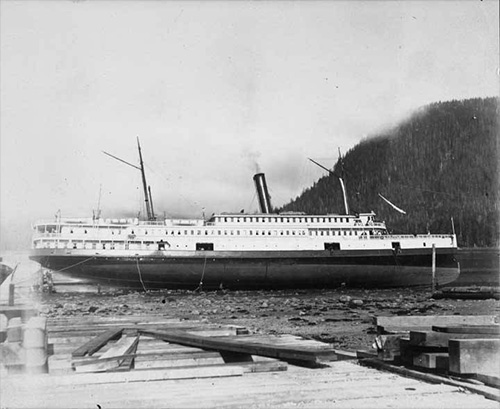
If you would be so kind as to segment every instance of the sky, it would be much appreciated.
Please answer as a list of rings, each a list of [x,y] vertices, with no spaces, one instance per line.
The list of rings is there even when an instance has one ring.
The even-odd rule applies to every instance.
[[[255,172],[265,172],[273,206],[285,205],[326,173],[308,161],[308,156],[332,168],[339,148],[344,153],[363,139],[400,121],[416,109],[432,102],[499,95],[499,6],[497,1],[234,1],[188,1],[56,0],[52,1],[0,0],[0,250],[30,248],[31,224],[40,219],[52,219],[59,210],[62,216],[90,217],[99,206],[103,217],[131,217],[144,210],[140,172],[103,154],[103,150],[138,166],[137,141],[139,137],[156,213],[170,217],[199,217],[220,212],[258,211],[252,178]]]

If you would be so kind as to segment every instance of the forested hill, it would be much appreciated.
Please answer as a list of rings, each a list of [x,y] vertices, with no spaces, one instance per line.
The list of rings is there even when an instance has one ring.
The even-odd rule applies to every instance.
[[[351,213],[375,210],[378,220],[385,220],[390,231],[397,233],[452,233],[451,217],[453,217],[459,246],[498,246],[499,218],[498,194],[499,190],[498,167],[498,98],[487,98],[435,103],[420,109],[408,119],[391,129],[364,140],[346,153],[342,160],[337,161],[333,171],[341,175],[343,167]],[[322,178],[279,211],[302,211],[313,214],[332,213],[344,213],[344,209],[340,184],[335,176],[330,175]],[[406,210],[406,215],[399,213],[379,197],[379,193],[400,208]]]

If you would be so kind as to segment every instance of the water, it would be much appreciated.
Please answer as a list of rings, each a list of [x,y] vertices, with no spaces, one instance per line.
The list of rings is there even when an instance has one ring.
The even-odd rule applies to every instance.
[[[499,286],[500,282],[500,248],[465,248],[458,251],[457,258],[460,263],[460,277],[448,286]]]

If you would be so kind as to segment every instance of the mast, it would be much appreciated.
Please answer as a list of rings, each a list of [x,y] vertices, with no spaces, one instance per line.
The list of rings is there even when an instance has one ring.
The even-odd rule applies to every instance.
[[[144,167],[139,139],[137,136],[137,142],[139,155],[140,163],[140,168],[142,179],[144,193],[146,208],[147,216],[148,220],[153,220],[153,217],[149,200],[148,188],[147,187],[145,172]]]
[[[147,187],[145,172],[144,167],[139,139],[137,136],[138,152],[139,150],[140,167],[132,164],[126,161],[104,151],[102,152],[105,154],[132,167],[139,170],[141,172],[146,208],[147,218],[149,221],[156,220],[153,209],[152,198],[151,193],[151,189]]]
[[[339,153],[339,157],[341,169],[341,175],[339,178],[343,193],[343,197],[345,210],[345,214],[348,215],[349,213],[349,208],[347,199],[347,195],[344,180],[343,182],[344,171],[343,162],[340,147],[338,149]]]
[[[339,179],[342,190],[345,212],[346,215],[349,215],[349,209],[347,200],[347,196],[344,182],[342,178],[329,169],[310,158],[308,158],[309,160],[315,164],[328,172]]]
[[[151,186],[148,186],[149,200],[150,201],[151,217],[152,217],[151,220],[156,220],[156,217],[154,213],[153,204],[152,196],[151,191]]]

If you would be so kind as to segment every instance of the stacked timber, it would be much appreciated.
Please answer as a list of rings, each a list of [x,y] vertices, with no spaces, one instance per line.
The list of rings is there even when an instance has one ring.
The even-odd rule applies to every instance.
[[[475,379],[485,384],[500,387],[500,379],[498,373],[500,365],[500,326],[496,322],[496,316],[453,316],[433,316],[377,317],[376,322],[378,335],[375,340],[379,360],[427,372],[458,377],[462,379]]]
[[[49,373],[59,375],[72,375],[85,378],[87,382],[121,382],[230,376],[240,376],[246,373],[280,371],[286,371],[289,363],[310,367],[324,366],[326,362],[346,358],[328,344],[291,335],[272,335],[252,334],[244,327],[215,325],[200,321],[184,321],[170,318],[139,316],[128,316],[119,318],[103,317],[59,318],[49,320],[49,340],[53,354],[49,359]]]

